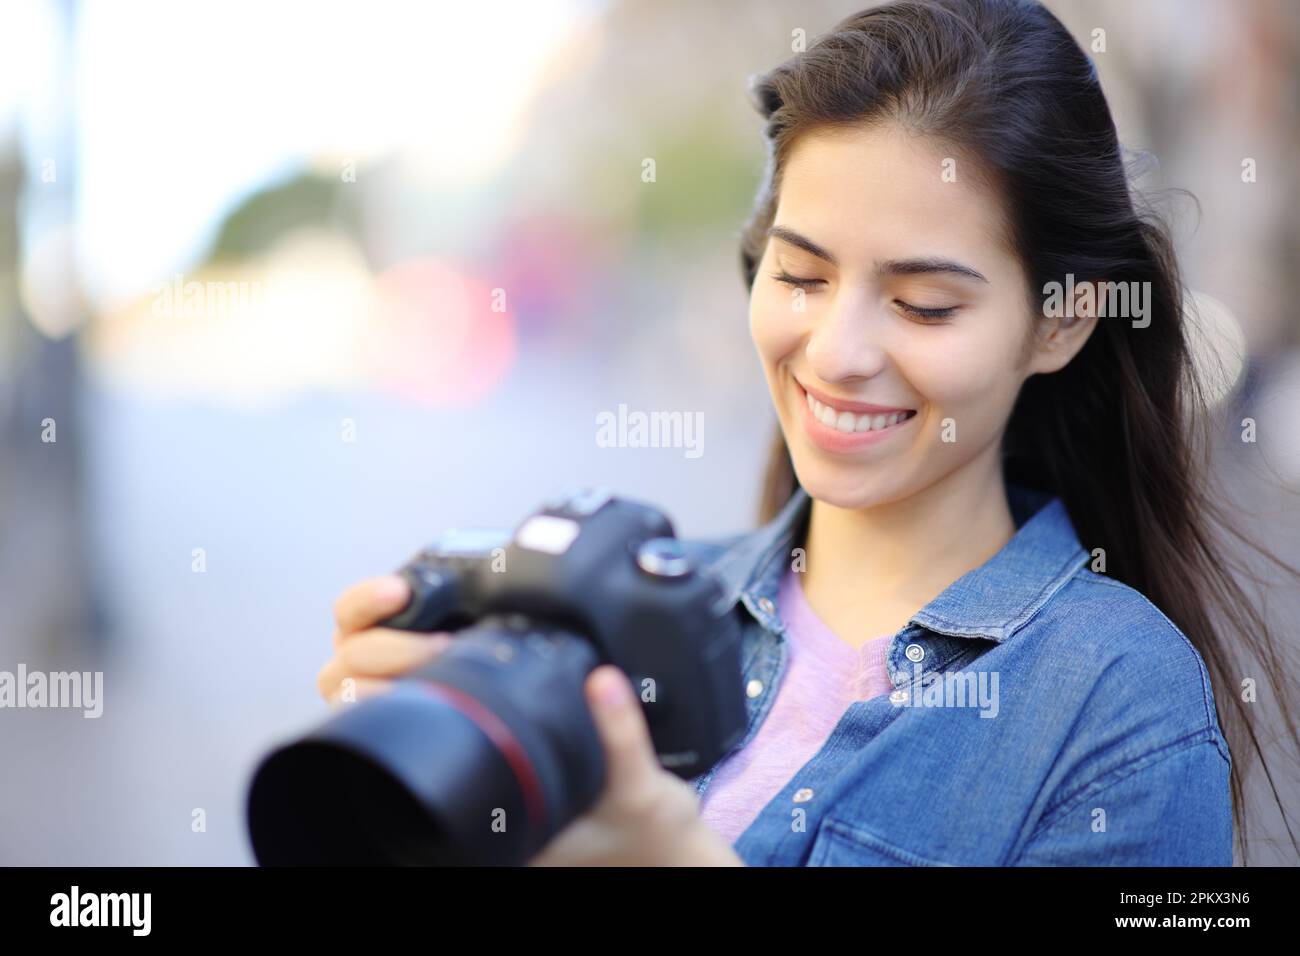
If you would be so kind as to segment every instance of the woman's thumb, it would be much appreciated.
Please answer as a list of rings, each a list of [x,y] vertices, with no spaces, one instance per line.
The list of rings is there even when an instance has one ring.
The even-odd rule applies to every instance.
[[[658,761],[642,708],[626,675],[616,665],[600,665],[588,677],[588,694],[596,724],[604,746],[607,765],[607,787],[635,786],[643,776],[658,767]]]

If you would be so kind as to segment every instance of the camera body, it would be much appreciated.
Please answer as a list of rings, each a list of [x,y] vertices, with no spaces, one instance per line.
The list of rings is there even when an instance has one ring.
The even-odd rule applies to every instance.
[[[739,635],[735,619],[718,616],[715,606],[722,596],[717,580],[695,568],[680,547],[669,520],[655,508],[614,497],[604,488],[567,492],[548,501],[519,525],[510,539],[492,539],[490,533],[449,533],[399,570],[412,589],[409,604],[381,625],[415,631],[451,630],[496,615],[527,640],[529,620],[560,627],[589,641],[598,663],[615,663],[625,672],[640,695],[659,760],[664,767],[686,780],[701,774],[729,751],[746,727],[746,713],[740,684]]]
[[[585,678],[598,665],[612,662],[624,671],[638,694],[661,766],[685,780],[700,775],[728,753],[745,731],[746,711],[741,684],[739,622],[721,603],[722,587],[714,575],[694,565],[661,511],[596,488],[559,495],[525,518],[512,532],[450,532],[399,570],[412,588],[408,605],[379,625],[419,632],[449,631],[455,638],[445,650],[384,693],[346,707],[314,731],[266,756],[254,776],[248,802],[250,837],[262,864],[516,865],[525,861],[598,799],[606,777],[603,747],[584,697]]]

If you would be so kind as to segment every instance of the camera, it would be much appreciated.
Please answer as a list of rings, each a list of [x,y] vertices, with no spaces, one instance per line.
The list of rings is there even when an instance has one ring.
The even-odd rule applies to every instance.
[[[248,827],[255,855],[260,865],[520,865],[597,800],[605,781],[605,754],[582,689],[588,673],[604,662],[620,666],[638,693],[661,766],[685,780],[700,775],[730,751],[746,729],[737,620],[721,604],[721,582],[692,561],[663,512],[595,487],[558,494],[509,531],[449,532],[414,557],[399,572],[411,586],[410,603],[380,625],[420,632],[449,631],[455,638],[434,661],[404,676],[382,694],[346,705],[313,731],[272,751],[258,764],[248,793]]]

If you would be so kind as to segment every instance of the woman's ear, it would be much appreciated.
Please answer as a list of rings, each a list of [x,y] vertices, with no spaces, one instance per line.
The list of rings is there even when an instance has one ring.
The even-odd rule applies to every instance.
[[[1081,349],[1094,330],[1098,317],[1096,289],[1106,285],[1085,281],[1073,286],[1073,297],[1064,300],[1063,306],[1052,307],[1049,300],[1045,302],[1042,315],[1036,320],[1036,333],[1030,365],[1032,373],[1052,373],[1065,367]]]

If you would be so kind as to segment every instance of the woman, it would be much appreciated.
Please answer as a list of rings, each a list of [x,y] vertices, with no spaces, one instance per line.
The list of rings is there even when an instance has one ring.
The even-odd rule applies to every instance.
[[[611,762],[606,793],[597,805],[557,837],[534,863],[837,865],[1230,865],[1243,764],[1231,759],[1255,741],[1227,648],[1257,640],[1267,659],[1269,634],[1214,552],[1212,530],[1219,519],[1191,430],[1200,397],[1185,335],[1180,277],[1166,232],[1134,209],[1111,116],[1091,62],[1052,14],[1037,4],[1010,0],[904,0],[857,14],[755,84],[755,101],[766,120],[770,162],[741,245],[752,332],[780,425],[756,533],[691,546],[723,581],[742,621],[749,729],[728,757],[689,784],[658,767],[638,702],[620,671],[607,665],[592,672],[587,689]],[[337,603],[336,655],[320,673],[321,694],[335,701],[347,676],[361,697],[432,657],[447,642],[369,627],[406,600],[400,579],[381,577],[351,588]],[[1230,749],[1219,716],[1233,716]]]

